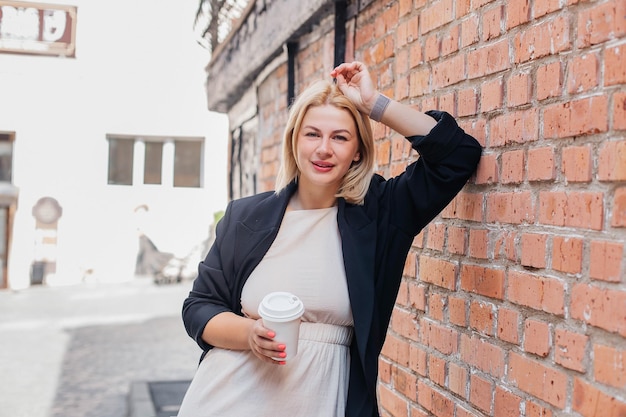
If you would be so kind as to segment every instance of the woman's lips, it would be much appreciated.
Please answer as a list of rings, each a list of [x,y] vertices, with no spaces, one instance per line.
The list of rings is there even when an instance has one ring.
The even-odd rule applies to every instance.
[[[320,161],[313,161],[312,163],[314,168],[318,171],[323,172],[327,172],[331,170],[333,166],[333,164],[328,163]]]

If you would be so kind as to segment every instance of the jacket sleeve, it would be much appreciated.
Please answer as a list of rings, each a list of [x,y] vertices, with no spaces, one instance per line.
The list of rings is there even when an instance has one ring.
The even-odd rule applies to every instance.
[[[232,201],[228,206],[223,217],[216,226],[216,237],[204,261],[198,265],[198,275],[188,296],[183,302],[182,317],[188,335],[195,340],[203,351],[207,351],[213,347],[201,339],[204,329],[209,320],[219,313],[231,311],[230,300],[232,300],[233,283],[227,280],[228,273],[224,271],[224,267],[228,267],[229,261],[224,259],[222,255],[222,248],[229,243],[231,223]]]
[[[414,236],[446,207],[461,190],[476,169],[482,152],[480,144],[458,126],[454,118],[446,112],[430,111],[426,113],[437,121],[436,126],[425,136],[412,136],[407,138],[413,147],[419,154],[418,160],[408,166],[404,173],[386,182],[385,199],[389,203],[392,223],[410,236]]]

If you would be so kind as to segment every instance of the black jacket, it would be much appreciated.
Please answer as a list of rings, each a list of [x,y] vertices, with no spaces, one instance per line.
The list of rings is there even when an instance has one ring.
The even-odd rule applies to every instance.
[[[355,336],[351,346],[351,358],[346,417],[377,417],[376,389],[379,354],[382,348],[399,287],[406,258],[414,238],[459,192],[475,170],[481,154],[481,148],[477,141],[459,128],[452,116],[444,112],[428,112],[439,122],[427,136],[414,136],[407,138],[420,155],[419,159],[408,166],[405,172],[387,181],[377,174],[373,178],[363,205],[352,205],[339,198],[337,220],[342,243],[343,256],[354,323]],[[183,319],[188,334],[195,339],[205,354],[211,347],[201,337],[205,325],[216,314],[230,310],[241,315],[240,297],[244,283],[266,253],[276,236],[288,203],[298,185],[293,183],[280,193],[268,192],[232,201],[228,206],[224,216],[217,226],[216,239],[205,260],[199,266],[199,274],[183,307]]]

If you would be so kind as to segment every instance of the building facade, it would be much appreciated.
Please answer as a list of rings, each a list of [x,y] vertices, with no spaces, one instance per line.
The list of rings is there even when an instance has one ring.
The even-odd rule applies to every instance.
[[[115,1],[99,2],[78,0],[74,1],[0,1],[0,221],[1,288],[25,288],[34,284],[71,284],[90,279],[107,282],[133,279],[138,251],[138,233],[145,233],[160,250],[183,258],[198,248],[209,236],[215,213],[223,209],[226,201],[226,173],[227,125],[225,116],[208,111],[203,91],[204,67],[208,54],[194,39],[193,25],[197,1]]]
[[[207,68],[207,97],[210,109],[228,114],[231,141],[229,148],[229,198],[235,198],[272,189],[279,164],[280,142],[289,102],[311,81],[327,76],[335,63],[357,59],[367,63],[383,93],[423,110],[434,108],[449,111],[485,148],[477,174],[451,204],[414,241],[380,362],[379,398],[382,416],[552,416],[617,417],[626,414],[626,91],[626,3],[619,0],[576,1],[482,0],[397,0],[307,1],[252,0],[228,36],[214,51]],[[394,176],[416,157],[404,139],[375,122],[378,173]]]

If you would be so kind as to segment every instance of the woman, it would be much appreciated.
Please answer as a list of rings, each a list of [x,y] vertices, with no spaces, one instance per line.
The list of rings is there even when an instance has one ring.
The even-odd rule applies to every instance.
[[[449,113],[437,112],[421,113],[411,107],[389,99],[375,90],[368,69],[360,61],[338,65],[330,74],[337,83],[319,82],[305,90],[292,106],[283,141],[283,159],[277,182],[277,190],[231,202],[217,228],[216,239],[183,306],[183,318],[187,331],[205,353],[180,409],[179,417],[236,416],[364,416],[378,416],[376,389],[378,362],[408,252],[415,236],[455,197],[475,170],[480,157],[481,146],[459,128]],[[256,311],[262,297],[271,291],[288,291],[296,294],[306,305],[296,358],[285,358],[285,346],[274,338],[273,330],[264,327]],[[374,144],[368,115],[406,137],[421,157],[397,177],[387,180],[374,173]]]

